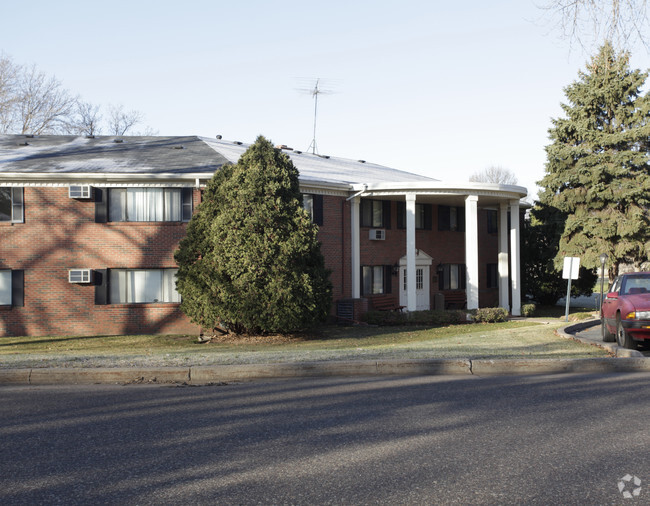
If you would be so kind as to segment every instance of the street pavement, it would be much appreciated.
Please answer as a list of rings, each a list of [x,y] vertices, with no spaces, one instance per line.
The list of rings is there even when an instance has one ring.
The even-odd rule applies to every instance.
[[[231,383],[201,387],[149,385],[6,386],[0,389],[0,504],[116,504],[262,504],[517,505],[649,504],[650,500],[650,453],[648,449],[650,409],[649,373],[515,376],[409,376],[302,378]]]

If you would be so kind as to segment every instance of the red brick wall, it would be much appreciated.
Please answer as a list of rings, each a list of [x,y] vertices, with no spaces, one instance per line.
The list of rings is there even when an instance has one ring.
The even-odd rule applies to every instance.
[[[24,192],[25,222],[16,224],[0,223],[0,269],[24,269],[24,307],[4,308],[0,313],[0,335],[109,335],[129,333],[197,333],[198,329],[180,311],[177,304],[151,304],[95,305],[95,285],[68,283],[68,270],[75,268],[103,269],[110,268],[153,268],[176,267],[172,254],[185,232],[186,224],[172,223],[95,223],[95,202],[68,198],[68,188],[43,187],[25,187]],[[195,190],[195,205],[199,194]]]
[[[439,292],[436,266],[441,263],[465,264],[465,233],[458,231],[438,231],[438,205],[432,205],[432,230],[416,230],[416,248],[422,250],[433,258],[430,274],[430,299],[432,307],[435,293]],[[361,227],[360,238],[360,247],[361,265],[394,265],[398,263],[400,258],[406,254],[406,229],[397,229],[397,203],[392,201],[391,214],[391,224],[390,229],[386,229],[386,241],[375,241],[369,239],[369,227]],[[498,234],[487,234],[487,211],[479,209],[478,225],[479,235],[479,307],[486,307],[498,305],[498,289],[487,289],[487,263],[496,263],[498,251]],[[398,276],[392,276],[392,293],[399,298],[399,291]]]
[[[173,252],[185,234],[186,224],[172,223],[95,223],[95,202],[68,198],[67,188],[45,187],[25,187],[25,223],[14,224],[0,223],[0,269],[24,269],[24,307],[0,308],[0,336],[17,335],[109,335],[131,333],[198,333],[198,329],[180,311],[177,304],[123,304],[95,305],[95,286],[67,283],[68,270],[75,268],[103,269],[118,268],[174,268]],[[336,300],[351,297],[350,203],[345,198],[325,195],[323,199],[324,221],[318,236],[333,285],[332,315],[336,313]],[[433,205],[433,230],[416,231],[416,246],[434,258],[431,268],[431,302],[438,289],[436,266],[440,263],[465,263],[463,232],[441,232],[437,230],[437,206]],[[361,228],[361,265],[395,265],[406,252],[406,230],[397,228],[397,205],[392,202],[391,227],[386,229],[386,241],[369,241],[367,227]],[[486,264],[497,262],[497,234],[487,234],[487,214],[482,209],[479,213],[479,244],[480,306],[493,306],[498,302],[498,290],[486,288],[487,279]],[[399,294],[397,276],[392,277],[393,294]],[[194,191],[194,204],[198,205],[199,193]]]

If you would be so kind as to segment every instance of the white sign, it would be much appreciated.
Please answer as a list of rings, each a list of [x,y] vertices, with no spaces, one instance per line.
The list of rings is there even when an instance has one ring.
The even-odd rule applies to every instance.
[[[580,264],[580,257],[565,257],[562,276],[563,279],[578,279],[578,276]]]

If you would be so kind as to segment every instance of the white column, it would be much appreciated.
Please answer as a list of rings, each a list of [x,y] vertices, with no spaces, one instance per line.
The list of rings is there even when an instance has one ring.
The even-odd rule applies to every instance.
[[[360,261],[360,197],[356,197],[351,200],[351,285],[352,289],[351,292],[352,298],[360,298],[361,294],[360,285],[360,272],[361,274]]]
[[[478,196],[471,195],[465,198],[466,233],[465,238],[466,261],[467,275],[466,291],[467,295],[467,309],[477,309],[479,304],[479,271],[478,248]]]
[[[498,240],[498,277],[499,299],[499,306],[504,308],[510,311],[509,298],[509,276],[508,253],[508,206],[505,202],[501,202],[499,209],[499,224],[498,229],[499,233]]]
[[[415,221],[416,194],[406,194],[406,259],[407,281],[407,311],[415,311],[417,307],[416,280],[416,254]]]
[[[512,303],[511,314],[517,316],[521,316],[521,290],[520,261],[520,229],[519,204],[519,200],[510,200],[510,241],[511,255],[510,259],[511,263]]]

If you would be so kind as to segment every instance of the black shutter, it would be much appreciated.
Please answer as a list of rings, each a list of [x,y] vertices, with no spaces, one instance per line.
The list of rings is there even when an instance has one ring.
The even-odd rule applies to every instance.
[[[24,270],[11,270],[12,296],[12,306],[24,306]]]
[[[460,232],[464,232],[465,230],[465,208],[463,207],[458,207],[457,210],[458,231]]]
[[[426,230],[431,230],[432,228],[432,205],[430,204],[423,204],[424,214],[424,219],[423,228]]]
[[[95,297],[95,305],[105,305],[109,303],[108,298],[108,269],[98,269],[94,271]]]
[[[439,205],[438,208],[438,231],[446,231],[450,230],[450,210],[449,206],[445,206]]]
[[[94,188],[95,202],[95,223],[106,223],[108,215],[107,196],[108,190],[100,188]]]
[[[313,202],[313,222],[318,225],[322,226],[324,222],[323,209],[323,195],[312,194]]]
[[[192,216],[192,210],[193,188],[182,188],[182,221],[186,222],[190,220]]]
[[[466,265],[464,264],[460,264],[459,267],[459,288],[462,289],[466,289]]]
[[[385,265],[384,268],[384,293],[389,294],[387,293],[392,293],[392,266],[390,265]]]
[[[405,229],[406,227],[405,221],[406,215],[406,206],[405,202],[398,201],[396,206],[397,216],[397,229]]]
[[[382,216],[383,228],[387,229],[391,229],[391,201],[382,201]]]
[[[442,270],[439,274],[439,290],[444,290],[448,289],[450,282],[450,264],[442,264]]]

